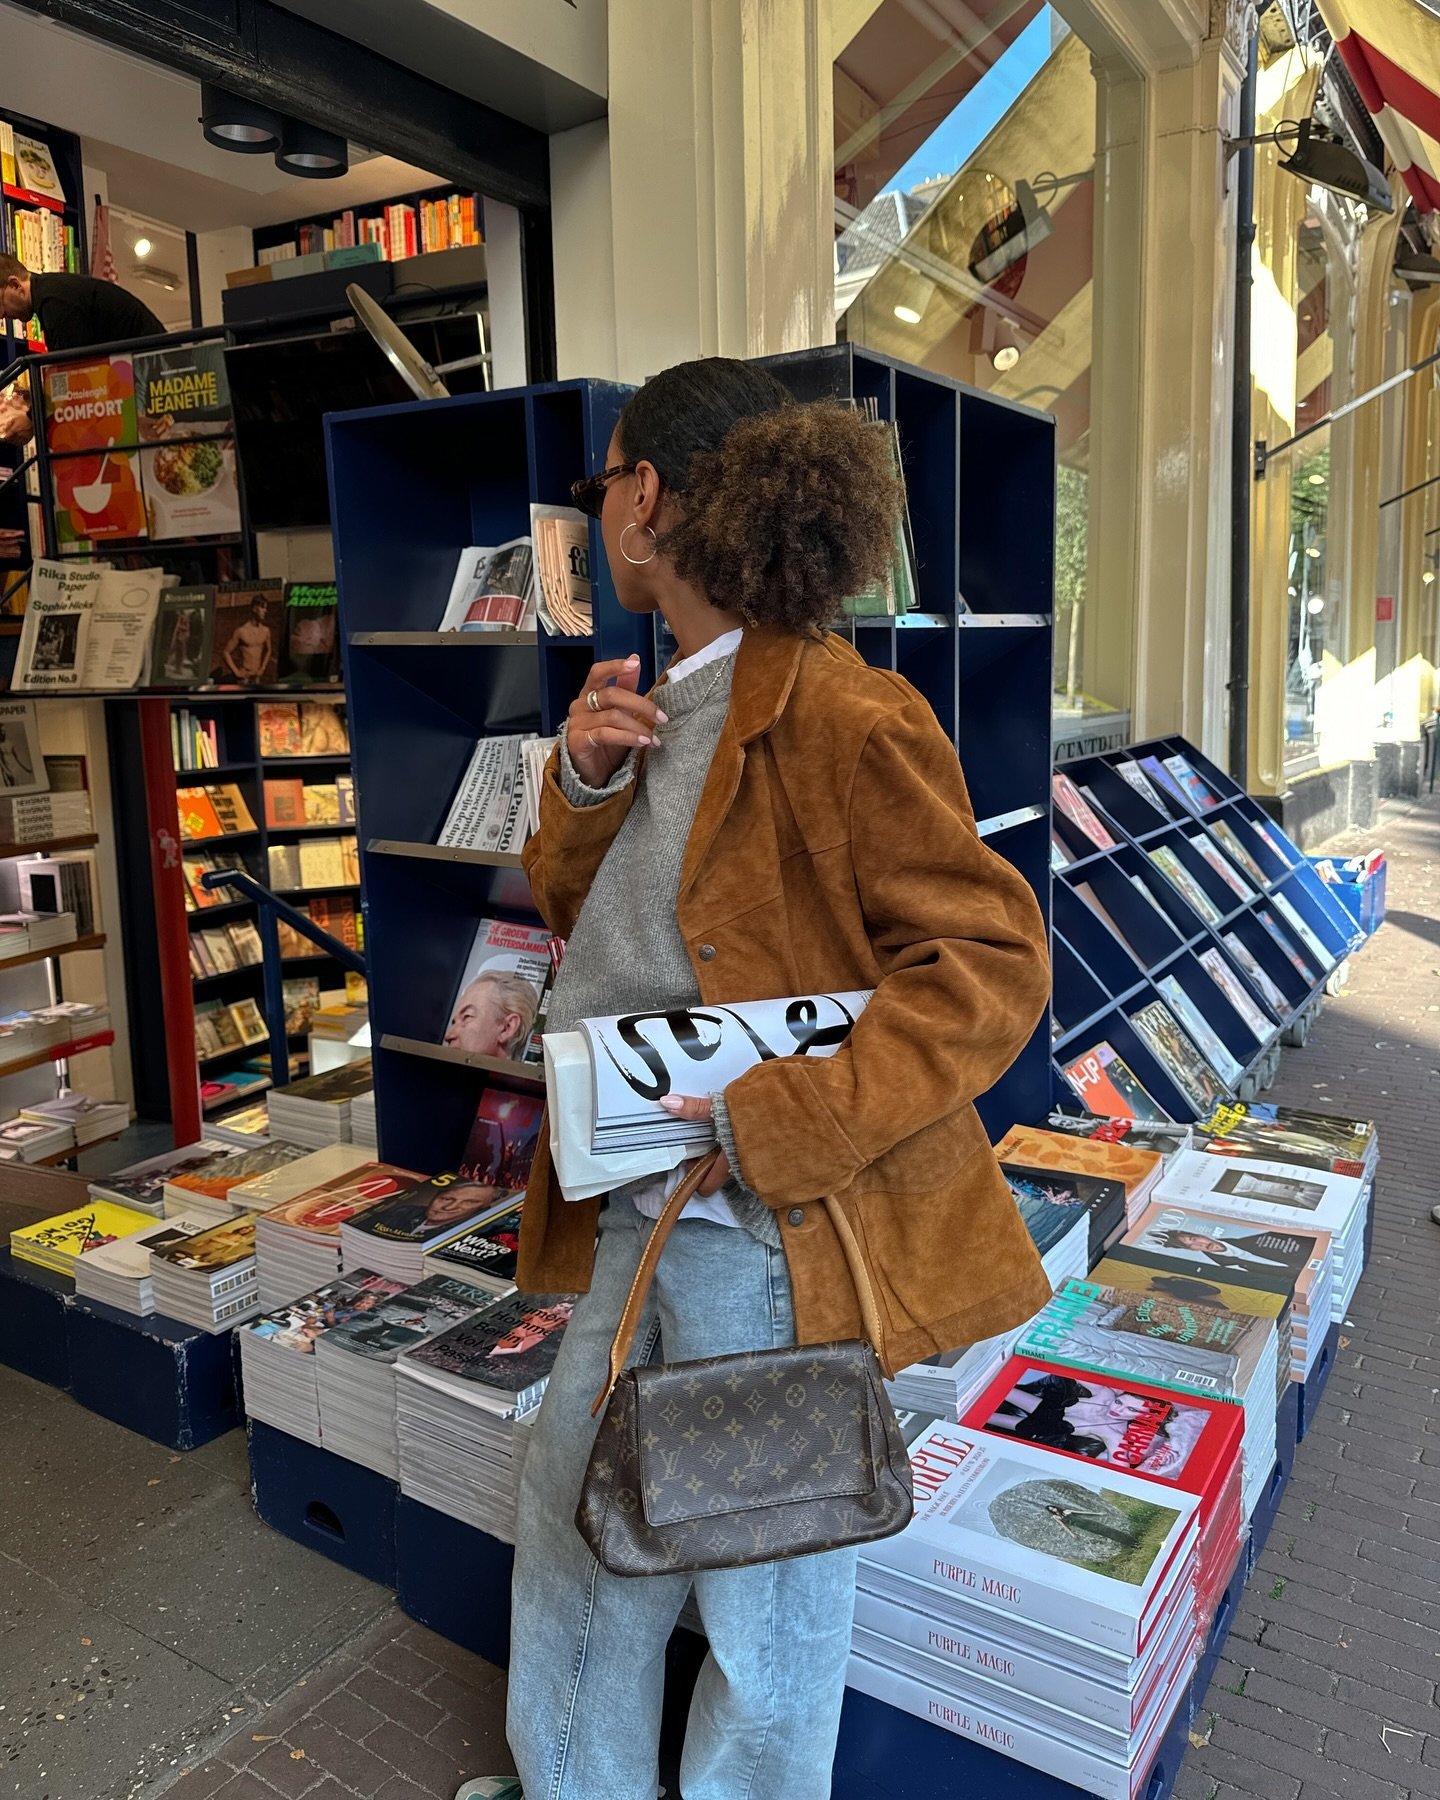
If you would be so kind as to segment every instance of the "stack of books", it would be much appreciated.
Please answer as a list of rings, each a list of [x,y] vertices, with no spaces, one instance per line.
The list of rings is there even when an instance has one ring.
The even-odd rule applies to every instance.
[[[336,1279],[342,1273],[340,1227],[421,1179],[415,1172],[372,1161],[363,1163],[268,1209],[260,1217],[257,1233],[261,1306],[269,1312]]]
[[[342,1270],[369,1269],[408,1283],[422,1280],[426,1254],[462,1234],[472,1234],[497,1214],[512,1211],[515,1197],[450,1174],[415,1183],[380,1206],[340,1226]],[[447,1273],[465,1279],[457,1269]]]
[[[896,1411],[912,1411],[956,1422],[979,1394],[985,1391],[1006,1362],[1019,1331],[1010,1331],[901,1369],[885,1385]]]
[[[1213,1115],[1194,1129],[1194,1147],[1215,1155],[1245,1155],[1303,1167],[1312,1167],[1366,1180],[1373,1176],[1378,1156],[1378,1133],[1373,1122],[1354,1120],[1266,1103],[1231,1104],[1217,1108]]]
[[[367,1057],[271,1091],[267,1097],[270,1134],[274,1139],[313,1148],[352,1141],[350,1106],[356,1097],[373,1089],[371,1060]]]
[[[316,1344],[317,1393],[322,1441],[327,1449],[393,1479],[398,1477],[395,1362],[398,1355],[471,1316],[491,1298],[471,1285],[444,1277],[432,1277],[378,1302],[373,1308],[322,1333]]]
[[[77,936],[75,915],[69,912],[51,913],[17,911],[0,914],[0,960],[40,953],[75,941]]]
[[[89,1250],[82,1254],[75,1267],[76,1296],[100,1302],[137,1317],[147,1317],[155,1311],[152,1254],[208,1230],[214,1221],[205,1214],[180,1215],[157,1222],[152,1219],[143,1230]]]
[[[400,1355],[396,1367],[395,1389],[400,1491],[446,1514],[512,1544],[521,1461],[528,1430],[550,1375],[575,1298],[567,1295],[512,1295],[498,1296],[463,1323]]]
[[[208,1211],[219,1221],[249,1209],[230,1202],[231,1191],[261,1174],[299,1159],[304,1153],[294,1145],[267,1143],[247,1150],[233,1144],[221,1146],[209,1162],[180,1169],[166,1176],[164,1191],[167,1211]]]
[[[1121,1265],[1138,1265],[1173,1278],[1171,1288],[1190,1281],[1201,1299],[1212,1286],[1234,1310],[1250,1310],[1241,1296],[1248,1290],[1257,1290],[1290,1305],[1290,1378],[1308,1379],[1330,1326],[1333,1300],[1333,1259],[1330,1233],[1309,1229],[1285,1230],[1258,1226],[1241,1219],[1158,1202],[1149,1207],[1107,1260],[1117,1279]]]
[[[232,1218],[151,1253],[154,1309],[165,1316],[212,1334],[250,1317],[260,1309],[255,1250],[255,1217],[248,1214]]]
[[[1314,1228],[1330,1233],[1334,1266],[1331,1316],[1334,1323],[1345,1320],[1364,1265],[1364,1238],[1373,1178],[1337,1173],[1333,1170],[1212,1151],[1187,1151],[1173,1159],[1156,1191],[1156,1200],[1288,1231],[1298,1228]]]
[[[39,1163],[75,1149],[74,1131],[66,1124],[35,1120],[23,1115],[0,1124],[0,1160],[11,1162]]]
[[[1072,1276],[1083,1276],[1103,1250],[1125,1230],[1126,1195],[1123,1183],[1002,1158],[1000,1166],[1033,1240],[1040,1251],[1053,1286]]]
[[[1127,1128],[1145,1129],[1139,1121],[1115,1121],[1123,1130],[1112,1135],[1099,1135],[1102,1120],[1065,1115],[1074,1125],[1088,1128],[1083,1132],[1057,1128],[1052,1121],[1044,1126],[1013,1126],[996,1148],[999,1158],[1065,1176],[1085,1176],[1121,1184],[1124,1191],[1124,1225],[1131,1224],[1147,1205],[1162,1172],[1164,1157],[1160,1150],[1131,1135]],[[1103,1253],[1111,1238],[1092,1234],[1093,1260]],[[1177,1128],[1188,1141],[1188,1128]]]
[[[125,1206],[159,1219],[172,1215],[176,1210],[173,1203],[168,1212],[165,1191],[167,1181],[210,1164],[223,1154],[235,1154],[237,1147],[226,1147],[208,1136],[193,1144],[139,1161],[111,1174],[94,1178],[88,1182],[87,1190],[91,1198]]]
[[[375,1160],[364,1151],[349,1144],[334,1144],[315,1151],[304,1151],[300,1147],[287,1145],[288,1158],[249,1176],[230,1192],[231,1205],[262,1214],[285,1201],[299,1198],[325,1183],[349,1174]]]
[[[1197,1580],[1197,1627],[1205,1633],[1238,1561],[1243,1541],[1241,1418],[1236,1408],[1222,1402],[1178,1394],[1109,1374],[1078,1374],[1061,1366],[1015,1357],[961,1420],[963,1426],[1043,1447],[1101,1468],[1118,1468],[1193,1495],[1198,1501]]]
[[[1110,1373],[1168,1390],[1219,1400],[1244,1408],[1242,1508],[1248,1521],[1267,1487],[1276,1459],[1277,1391],[1289,1368],[1279,1357],[1276,1325],[1272,1319],[1174,1299],[1132,1288],[1111,1288],[1089,1280],[1068,1282],[1021,1332],[1016,1353],[1090,1373]]]
[[[53,1005],[0,1014],[0,1069],[62,1046],[100,1035],[110,1029],[109,1013],[105,1005],[74,1002],[59,1002]]]
[[[123,1131],[129,1123],[129,1107],[124,1103],[103,1101],[89,1096],[68,1092],[50,1100],[21,1108],[20,1118],[58,1127],[68,1127],[73,1134],[74,1144],[80,1149]]]
[[[222,1143],[246,1147],[257,1147],[270,1142],[268,1110],[264,1102],[259,1102],[207,1122],[205,1129],[207,1137]]]
[[[322,1440],[317,1392],[315,1344],[324,1334],[351,1319],[372,1313],[380,1302],[403,1292],[401,1284],[366,1273],[333,1282],[278,1309],[266,1312],[238,1332],[246,1414],[317,1446]]]
[[[350,1121],[351,1143],[374,1152],[378,1147],[378,1137],[374,1091],[372,1087],[352,1097],[350,1104]]]
[[[862,1552],[859,1573],[860,1600],[848,1680],[851,1686],[1108,1800],[1134,1800],[1198,1660],[1195,1602],[1199,1506],[1194,1494],[1111,1467],[1103,1467],[957,1425],[908,1414],[903,1422],[915,1475],[916,1517],[905,1531]]]
[[[94,826],[89,793],[82,788],[69,791],[52,788],[50,792],[14,797],[0,796],[0,845],[18,845],[62,840],[93,834]]]
[[[511,1195],[479,1225],[447,1238],[424,1253],[421,1275],[448,1275],[495,1294],[509,1293],[514,1287],[524,1195]]]
[[[16,1262],[34,1265],[72,1277],[83,1253],[133,1235],[155,1224],[151,1216],[103,1201],[91,1201],[86,1205],[10,1232],[10,1252]]]

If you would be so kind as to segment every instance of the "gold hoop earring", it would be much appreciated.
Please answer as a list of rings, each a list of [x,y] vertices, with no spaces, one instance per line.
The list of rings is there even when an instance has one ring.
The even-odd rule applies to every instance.
[[[633,566],[644,566],[655,558],[657,551],[657,539],[653,529],[647,526],[637,526],[637,522],[632,521],[622,530],[619,547],[623,558]],[[650,540],[650,551],[648,556],[637,558],[631,555],[626,548],[626,539],[630,531],[638,528],[647,533]]]

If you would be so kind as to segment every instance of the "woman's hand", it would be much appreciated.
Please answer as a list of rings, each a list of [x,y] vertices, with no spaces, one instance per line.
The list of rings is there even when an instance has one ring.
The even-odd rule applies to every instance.
[[[686,1097],[667,1095],[660,1099],[659,1104],[675,1117],[698,1121],[710,1121],[713,1116],[712,1102],[708,1097]],[[698,1195],[708,1196],[719,1190],[729,1178],[731,1170],[727,1154],[721,1150],[713,1168],[697,1190]]]
[[[581,779],[590,787],[603,789],[634,747],[656,748],[655,726],[668,722],[668,716],[650,700],[636,693],[640,677],[640,658],[633,655],[625,659],[599,662],[592,666],[580,695],[572,702],[567,714],[566,741],[571,762]]]

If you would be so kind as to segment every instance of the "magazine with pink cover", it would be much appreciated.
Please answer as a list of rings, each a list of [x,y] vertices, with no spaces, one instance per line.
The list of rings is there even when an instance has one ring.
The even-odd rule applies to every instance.
[[[1275,1023],[1267,1017],[1226,962],[1220,951],[1212,945],[1199,953],[1199,962],[1257,1040],[1263,1042],[1268,1040],[1275,1030]]]
[[[1075,827],[1099,849],[1116,848],[1116,841],[1101,821],[1088,801],[1070,777],[1059,771],[1052,774],[1052,791],[1055,808],[1065,816]]]

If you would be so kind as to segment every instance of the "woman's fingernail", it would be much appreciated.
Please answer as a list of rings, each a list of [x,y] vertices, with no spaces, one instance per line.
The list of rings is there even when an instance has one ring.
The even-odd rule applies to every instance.
[[[638,744],[643,747],[648,747],[652,745],[653,740],[645,736],[640,736],[637,740]]]
[[[663,711],[657,708],[656,711],[656,719],[661,724],[666,724],[670,721],[668,715]]]
[[[682,1097],[671,1094],[662,1096],[659,1101],[660,1106],[668,1112],[678,1114],[683,1110],[685,1102]]]
[[[626,658],[626,666],[638,664],[640,660],[638,654],[632,654]]]

